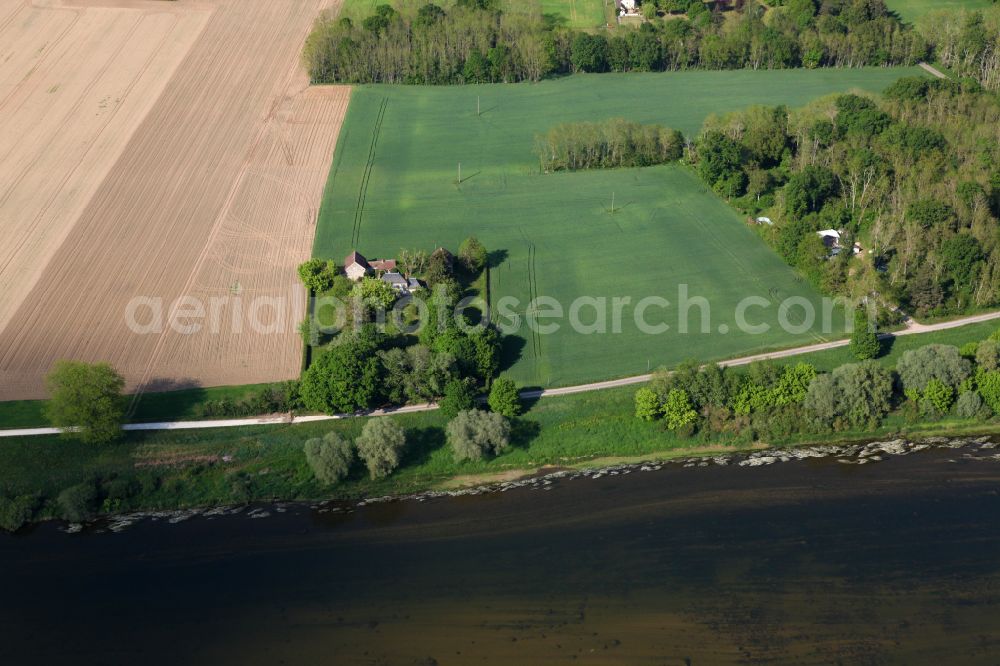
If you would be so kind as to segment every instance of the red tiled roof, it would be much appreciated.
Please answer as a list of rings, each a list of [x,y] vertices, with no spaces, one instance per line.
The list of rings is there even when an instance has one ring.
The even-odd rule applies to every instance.
[[[358,264],[367,269],[371,267],[365,257],[356,251],[354,251],[346,257],[344,263],[344,267],[345,269],[355,264]]]
[[[397,262],[393,259],[377,259],[370,262],[371,269],[385,271],[391,271],[395,270]]]

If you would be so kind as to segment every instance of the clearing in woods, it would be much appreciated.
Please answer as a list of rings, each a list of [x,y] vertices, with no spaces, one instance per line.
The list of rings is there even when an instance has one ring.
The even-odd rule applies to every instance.
[[[886,0],[887,6],[904,20],[910,22],[914,22],[924,15],[932,11],[942,10],[975,9],[984,9],[995,5],[995,0]]]
[[[304,297],[294,267],[309,255],[318,206],[349,95],[347,87],[310,88],[299,62],[301,46],[316,16],[337,0],[177,0],[24,0],[0,5],[0,234],[11,241],[0,244],[0,400],[43,397],[43,377],[55,360],[109,361],[126,376],[130,390],[253,383],[297,376],[302,349],[296,326]],[[167,324],[179,296],[218,302],[217,327],[205,325],[195,334],[182,335]],[[126,307],[137,296],[162,305],[161,330],[137,335],[126,323]],[[153,323],[151,309],[137,310],[138,323]]]
[[[533,138],[561,122],[626,117],[636,121],[661,123],[694,136],[708,113],[760,104],[800,105],[824,94],[858,88],[878,92],[900,76],[923,74],[918,68],[900,69],[846,69],[582,75],[535,84],[435,87],[367,86],[355,88],[324,197],[314,254],[339,260],[355,247],[368,256],[394,256],[402,248],[457,247],[463,238],[474,234],[500,258],[490,275],[494,309],[505,295],[519,299],[513,310],[524,316],[528,302],[539,296],[555,297],[566,310],[576,297],[605,297],[610,322],[613,297],[628,297],[621,334],[576,334],[562,318],[560,331],[545,336],[522,326],[506,352],[512,375],[521,385],[562,386],[644,373],[649,368],[693,358],[706,361],[817,341],[820,321],[797,336],[778,328],[777,302],[796,295],[815,303],[820,297],[750,230],[725,202],[706,189],[688,168],[679,165],[540,175]],[[633,323],[634,306],[645,296],[661,296],[675,305],[680,284],[711,302],[711,333],[677,334],[677,309],[650,307],[645,316],[650,323],[667,322],[672,328],[662,335],[644,335]],[[736,304],[746,296],[762,297],[771,306],[750,308],[746,320],[771,326],[763,335],[740,334],[735,323]],[[579,317],[585,324],[595,321],[594,307],[584,307]],[[691,331],[700,331],[700,309],[690,311]],[[793,310],[788,320],[801,319],[801,310]],[[460,162],[462,183],[456,184]]]

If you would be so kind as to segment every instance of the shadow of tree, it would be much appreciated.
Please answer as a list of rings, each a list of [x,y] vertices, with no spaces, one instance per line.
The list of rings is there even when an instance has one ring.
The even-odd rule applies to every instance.
[[[190,378],[184,378],[180,379],[172,378],[154,378],[144,386],[144,391],[148,393],[158,393],[202,388],[201,383],[194,379]]]
[[[429,460],[433,452],[446,445],[446,437],[444,429],[440,427],[432,426],[423,428],[415,428],[407,432],[407,446],[401,463],[401,467],[424,464]]]
[[[878,357],[882,357],[887,355],[891,352],[896,340],[896,336],[890,336],[879,339],[879,350]]]
[[[535,395],[527,397],[521,396],[521,404],[524,412],[527,413],[531,411],[540,399],[540,395]],[[541,386],[525,386],[519,388],[523,395],[524,392],[539,392],[543,390]]]
[[[537,438],[541,431],[541,425],[537,422],[528,420],[521,418],[514,418],[511,423],[511,446],[519,448],[528,448],[532,442]]]
[[[520,359],[527,342],[522,336],[512,334],[503,336],[500,347],[500,370],[504,371],[510,368]]]
[[[488,252],[487,259],[488,266],[491,268],[496,268],[503,264],[507,259],[509,255],[508,251],[505,249],[500,249]]]

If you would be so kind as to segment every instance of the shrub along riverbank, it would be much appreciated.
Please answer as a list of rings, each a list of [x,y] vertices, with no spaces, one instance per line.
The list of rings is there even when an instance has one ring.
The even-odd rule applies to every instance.
[[[987,432],[997,428],[996,417],[961,418],[957,414],[929,415],[916,410],[896,409],[873,428],[845,423],[842,429],[819,434],[791,433],[770,436],[753,426],[718,434],[707,428],[693,433],[668,429],[664,421],[647,422],[634,417],[634,387],[544,399],[525,406],[524,414],[512,419],[508,445],[497,455],[459,462],[445,438],[449,417],[437,411],[391,417],[406,432],[398,467],[387,477],[373,479],[361,461],[354,462],[344,479],[334,485],[318,482],[304,452],[305,441],[335,432],[345,441],[356,441],[369,419],[350,419],[294,426],[264,426],[215,430],[132,433],[118,443],[96,447],[56,436],[0,440],[0,518],[8,527],[29,520],[63,517],[77,520],[97,513],[145,509],[171,509],[274,499],[344,498],[408,493],[443,485],[458,477],[474,483],[477,477],[526,472],[544,465],[571,466],[610,456],[658,458],[721,450],[736,451],[766,444],[780,446],[881,437],[893,434]],[[962,345],[984,339],[994,330],[996,324],[980,324],[947,331],[898,338],[878,363],[891,368],[904,353],[935,341]],[[805,360],[821,371],[841,364],[842,349],[790,359],[790,364]],[[732,369],[734,377],[742,377],[747,369]]]

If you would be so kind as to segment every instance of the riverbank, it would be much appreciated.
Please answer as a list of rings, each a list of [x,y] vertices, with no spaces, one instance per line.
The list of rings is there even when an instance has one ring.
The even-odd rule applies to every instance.
[[[886,440],[795,445],[775,448],[759,443],[739,448],[713,446],[696,449],[668,451],[640,457],[605,457],[564,465],[550,465],[491,474],[456,476],[434,487],[406,494],[287,502],[278,500],[250,505],[227,505],[169,510],[139,511],[106,515],[88,523],[91,532],[121,532],[143,521],[161,521],[174,525],[195,518],[211,518],[243,515],[252,520],[266,519],[285,512],[293,505],[307,506],[321,514],[330,512],[348,514],[362,507],[391,502],[405,502],[484,495],[523,489],[550,491],[558,483],[646,472],[655,472],[665,468],[744,467],[753,468],[798,461],[831,459],[842,465],[865,465],[931,450],[949,450],[964,458],[1000,463],[1000,445],[993,434],[956,436],[953,428],[948,437],[925,433]],[[61,530],[69,534],[79,533],[88,527],[82,522],[69,522]]]

